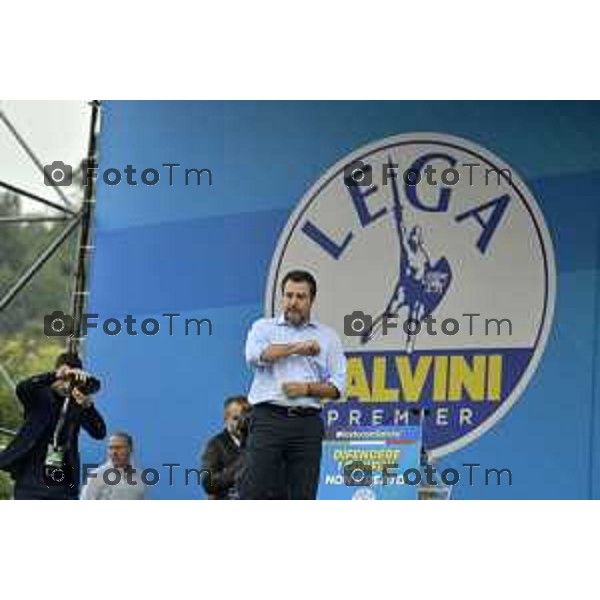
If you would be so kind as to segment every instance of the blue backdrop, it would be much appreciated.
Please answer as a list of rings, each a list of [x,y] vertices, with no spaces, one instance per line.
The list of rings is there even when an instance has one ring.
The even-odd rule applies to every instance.
[[[530,384],[508,415],[472,444],[442,459],[441,466],[456,466],[466,462],[511,468],[514,485],[470,487],[464,479],[455,491],[456,498],[600,498],[600,416],[598,390],[598,316],[600,143],[600,112],[596,103],[442,102],[104,102],[100,144],[100,170],[130,164],[139,169],[154,167],[164,173],[163,162],[212,170],[213,186],[188,186],[177,184],[109,186],[99,179],[90,311],[107,318],[133,314],[139,321],[168,312],[213,320],[213,336],[170,336],[162,328],[159,336],[108,336],[93,330],[86,344],[90,365],[106,379],[105,390],[99,399],[112,429],[127,429],[136,438],[140,465],[157,468],[164,463],[181,463],[171,486],[166,468],[161,469],[161,483],[151,489],[151,498],[204,497],[195,486],[185,486],[182,470],[198,466],[198,454],[207,437],[221,427],[223,397],[247,390],[250,375],[243,361],[244,336],[251,322],[262,314],[268,268],[278,237],[290,214],[305,190],[331,165],[360,146],[383,137],[411,131],[434,131],[461,136],[482,145],[511,163],[537,198],[551,234],[556,255],[557,291],[554,322],[544,356]],[[102,458],[103,446],[87,442],[83,458],[91,463]]]

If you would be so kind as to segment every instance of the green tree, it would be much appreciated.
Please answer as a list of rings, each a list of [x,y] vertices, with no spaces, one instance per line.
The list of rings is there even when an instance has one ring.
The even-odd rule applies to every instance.
[[[8,376],[16,382],[34,374],[52,370],[57,355],[63,347],[52,338],[39,339],[23,333],[4,340],[0,348],[0,363]],[[21,406],[15,396],[13,386],[5,379],[4,384],[0,388],[0,422],[4,428],[15,430],[20,426],[22,418]],[[10,480],[7,474],[0,472],[0,499],[10,497],[12,488]],[[8,435],[0,436],[0,447],[9,443]]]
[[[58,309],[69,313],[69,289],[72,278],[77,237],[72,236],[44,266],[10,304],[0,314],[0,427],[17,430],[22,421],[21,408],[14,394],[14,382],[34,374],[51,370],[57,354],[63,349],[63,340],[59,338],[47,338],[43,332],[43,316]],[[32,263],[49,241],[57,236],[64,224],[18,223],[0,223],[0,299],[19,277]],[[23,215],[21,199],[11,194],[0,195],[0,217],[14,217]],[[0,471],[0,499],[10,497],[11,491],[10,477]],[[0,434],[0,448],[9,442],[8,436]]]

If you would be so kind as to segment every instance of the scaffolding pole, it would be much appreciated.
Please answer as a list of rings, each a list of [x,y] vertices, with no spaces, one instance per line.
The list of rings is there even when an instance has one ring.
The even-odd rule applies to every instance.
[[[78,225],[80,221],[80,216],[76,216],[71,221],[53,241],[50,245],[43,250],[34,262],[0,300],[0,313],[9,305],[19,292],[25,288],[29,282],[34,276],[62,245],[72,232]]]
[[[88,273],[90,257],[93,250],[92,239],[93,220],[95,203],[94,198],[94,187],[95,177],[89,176],[84,178],[84,198],[80,213],[81,226],[80,231],[78,254],[72,296],[71,315],[73,319],[73,334],[68,343],[68,351],[79,354],[82,340],[81,331],[83,312],[86,306],[88,293]],[[83,173],[95,173],[97,163],[96,158],[100,103],[93,100],[89,134],[88,152]]]

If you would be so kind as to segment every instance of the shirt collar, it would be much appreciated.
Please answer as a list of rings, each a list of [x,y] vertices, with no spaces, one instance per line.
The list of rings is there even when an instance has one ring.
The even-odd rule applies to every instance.
[[[136,467],[133,466],[133,462],[131,459],[129,464],[125,467],[115,467],[115,466],[111,460],[107,460],[102,466],[102,468],[107,469],[116,469],[121,472],[125,474],[128,470],[132,470]]]
[[[287,322],[283,313],[284,312],[280,313],[276,319],[276,324],[279,325],[288,325],[293,326]],[[311,319],[302,325],[302,327],[306,326],[315,327],[317,326],[316,321],[314,321],[311,317]]]
[[[231,432],[229,430],[226,426],[225,431],[226,433],[232,441],[238,448],[241,447],[241,440]]]

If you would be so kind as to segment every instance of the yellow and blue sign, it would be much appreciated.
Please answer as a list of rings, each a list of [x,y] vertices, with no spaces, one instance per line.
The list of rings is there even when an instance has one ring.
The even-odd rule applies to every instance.
[[[370,426],[348,429],[333,427],[329,429],[328,435],[323,444],[323,452],[318,499],[389,500],[413,500],[417,498],[418,482],[420,478],[420,427],[414,425],[397,427],[376,427]]]
[[[268,315],[278,309],[281,278],[292,268],[306,268],[314,274],[320,286],[314,308],[316,318],[338,329],[349,358],[347,398],[326,406],[326,424],[347,426],[406,425],[410,409],[428,409],[432,415],[425,421],[424,446],[435,458],[463,447],[494,425],[515,403],[535,371],[544,350],[552,324],[556,282],[553,247],[543,215],[533,195],[513,167],[474,142],[442,133],[408,133],[376,141],[350,153],[324,172],[299,201],[281,235],[272,261],[266,300]]]

